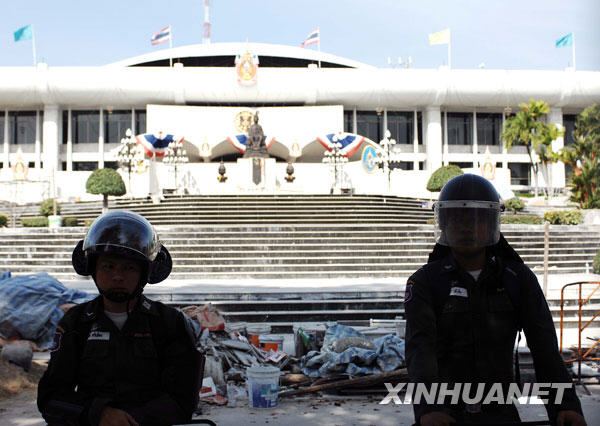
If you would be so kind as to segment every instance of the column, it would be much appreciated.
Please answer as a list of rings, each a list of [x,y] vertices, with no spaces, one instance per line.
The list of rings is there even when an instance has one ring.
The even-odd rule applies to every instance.
[[[387,108],[383,110],[383,123],[382,138],[385,137],[385,133],[388,128],[387,119]]]
[[[449,164],[448,158],[449,158],[448,132],[448,128],[447,123],[448,123],[447,116],[447,111],[444,111],[443,118],[443,124],[444,128],[443,137],[443,165],[446,166]]]
[[[504,140],[503,142],[500,135],[500,141],[502,148],[502,168],[507,169],[508,167],[508,151],[504,142]],[[504,131],[506,123],[506,112],[502,111],[502,131]]]
[[[550,165],[549,169],[551,184],[553,188],[564,188],[566,185],[566,179],[564,163],[560,161]],[[548,117],[548,123],[555,124],[559,130],[563,130],[563,123],[562,108],[551,108]],[[555,152],[559,152],[564,146],[564,136],[561,136],[552,142],[552,150]]]
[[[353,109],[353,133],[356,134],[357,134],[357,111],[355,106]]]
[[[418,112],[416,109],[413,113],[413,153],[416,154],[419,152],[418,143]],[[413,161],[413,170],[419,170],[419,163],[418,159],[417,159]]]
[[[59,160],[59,135],[60,111],[58,105],[45,105],[44,110],[44,116],[42,133],[42,149],[43,169],[46,175],[49,176],[55,171],[59,170],[58,166]]]
[[[133,136],[135,136],[137,133],[135,115],[135,108],[132,107],[131,112],[131,124],[130,128]]]
[[[429,173],[433,173],[437,169],[442,166],[442,142],[441,119],[440,106],[431,106],[426,108],[423,117],[424,122],[426,153],[426,169]]]
[[[479,167],[478,161],[479,162],[478,150],[477,129],[477,121],[476,112],[474,109],[473,114],[472,135],[473,147],[472,151],[474,155],[473,156],[473,165],[474,169]]]
[[[99,118],[100,123],[99,128],[98,151],[98,169],[104,168],[104,130],[103,109],[100,109]]]
[[[67,112],[67,145],[66,170],[70,172],[73,170],[73,152],[72,133],[73,135],[72,128],[72,111],[70,108]]]
[[[39,170],[41,166],[41,148],[40,139],[41,135],[40,126],[40,113],[38,109],[36,112],[35,129],[34,153],[34,158],[35,170]]]
[[[4,127],[3,142],[4,140],[3,147],[3,165],[6,170],[10,167],[9,150],[9,114],[8,110],[4,110]]]

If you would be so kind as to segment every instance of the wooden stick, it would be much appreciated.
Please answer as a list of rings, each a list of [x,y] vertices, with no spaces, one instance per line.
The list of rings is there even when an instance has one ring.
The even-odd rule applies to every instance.
[[[296,390],[285,391],[278,394],[279,397],[284,397],[301,395],[320,391],[324,390],[337,389],[348,387],[367,386],[385,382],[395,381],[395,382],[408,380],[408,374],[406,369],[399,369],[391,372],[345,380],[341,380],[336,382],[312,386]]]

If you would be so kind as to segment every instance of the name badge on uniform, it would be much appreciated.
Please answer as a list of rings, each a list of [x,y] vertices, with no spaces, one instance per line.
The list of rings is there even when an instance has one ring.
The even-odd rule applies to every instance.
[[[468,293],[466,288],[460,287],[452,287],[450,292],[450,296],[456,296],[468,298]]]
[[[110,339],[110,332],[106,331],[105,332],[99,331],[91,331],[88,338],[88,342],[90,340],[109,341]]]

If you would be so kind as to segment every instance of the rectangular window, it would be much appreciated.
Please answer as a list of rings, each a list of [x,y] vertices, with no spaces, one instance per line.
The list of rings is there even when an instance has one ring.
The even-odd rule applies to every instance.
[[[447,117],[448,145],[472,145],[473,119],[473,114],[469,113],[447,113]]]
[[[72,111],[72,144],[83,143],[98,143],[99,137],[99,111]]]
[[[344,132],[351,133],[353,133],[353,111],[349,111],[345,110],[344,113]]]
[[[357,133],[377,143],[382,139],[381,129],[382,127],[382,115],[378,114],[374,111],[357,111]]]
[[[519,185],[530,186],[530,164],[526,163],[508,163],[508,167],[511,172],[511,185]]]
[[[9,112],[9,127],[11,135],[9,139],[11,144],[19,145],[28,144],[35,144],[35,137],[36,111],[20,111],[18,112]]]
[[[391,137],[401,144],[413,144],[414,124],[414,112],[387,111],[387,126],[391,133]]]
[[[93,171],[97,169],[98,167],[98,163],[96,162],[73,162],[73,171]]]
[[[473,163],[471,162],[449,162],[450,165],[455,165],[462,169],[468,169],[473,168]]]
[[[110,111],[105,110],[103,115],[104,119],[104,135],[105,143],[120,143],[121,138],[125,137],[126,130],[131,127],[131,111],[126,110]]]
[[[6,113],[2,112],[0,114],[0,143],[3,144],[4,142],[4,136],[5,118],[5,114]]]
[[[62,112],[62,144],[67,144],[68,134],[68,111],[66,110]]]
[[[563,115],[563,127],[565,131],[564,136],[564,142],[565,146],[575,143],[575,138],[574,134],[577,115]]]
[[[118,170],[119,166],[118,167],[118,162],[114,161],[105,161],[104,164],[104,168],[111,168],[115,170]]]
[[[135,133],[137,134],[141,134],[146,133],[146,111],[144,110],[135,110]]]
[[[476,113],[477,125],[477,141],[478,145],[500,145],[500,135],[502,127],[502,114],[498,113]]]

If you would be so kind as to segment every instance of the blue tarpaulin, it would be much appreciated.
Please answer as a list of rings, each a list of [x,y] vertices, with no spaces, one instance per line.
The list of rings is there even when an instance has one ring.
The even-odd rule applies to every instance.
[[[19,337],[23,339],[34,341],[38,347],[46,349],[51,346],[57,324],[64,314],[59,306],[66,303],[81,303],[93,299],[95,296],[82,291],[67,288],[57,280],[46,273],[40,273],[31,275],[11,277],[9,271],[0,271],[0,337],[4,338]]]
[[[336,353],[332,349],[335,340],[350,337],[365,337],[363,334],[348,326],[337,324],[328,328],[326,332],[321,352],[311,351],[301,358],[301,371],[310,377],[325,377],[329,375],[346,373],[352,376],[378,374],[393,371],[404,365],[404,353],[405,341],[393,334],[388,334],[374,340],[375,349],[367,349],[356,347],[350,347],[340,353]]]

